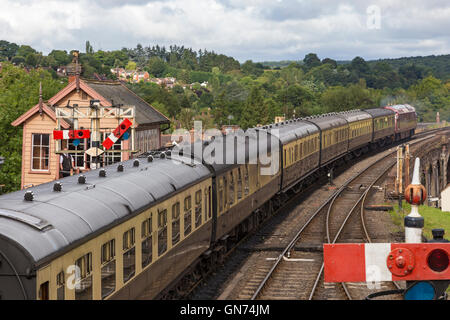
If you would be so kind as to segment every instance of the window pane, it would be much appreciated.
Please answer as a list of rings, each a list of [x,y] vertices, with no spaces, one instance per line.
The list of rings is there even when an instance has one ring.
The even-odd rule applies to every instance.
[[[180,239],[180,203],[178,202],[172,206],[172,245],[174,245],[178,243]]]
[[[42,137],[42,145],[44,146],[48,146],[49,144],[49,135],[47,134],[43,134]]]
[[[133,246],[133,248],[129,250],[123,254],[123,272],[124,282],[128,281],[130,278],[134,276],[135,272],[135,249]]]
[[[39,170],[40,168],[40,162],[39,158],[33,158],[32,165],[32,169],[34,169]]]
[[[161,256],[167,249],[167,227],[162,227],[158,232],[158,256]]]
[[[111,294],[115,289],[115,287],[116,261],[114,260],[104,265],[101,269],[101,278],[102,294],[102,298],[104,298]]]
[[[92,276],[89,276],[81,280],[78,290],[76,286],[75,291],[75,300],[92,300]]]
[[[142,241],[142,268],[143,268],[152,262],[152,237],[148,237],[148,238]]]
[[[184,213],[184,235],[187,236],[191,231],[191,220],[192,222],[191,214],[191,210],[190,210]]]
[[[57,300],[64,300],[65,298],[65,287],[63,286],[61,286],[57,288]]]
[[[41,145],[41,135],[39,134],[33,134],[33,144],[34,146]]]

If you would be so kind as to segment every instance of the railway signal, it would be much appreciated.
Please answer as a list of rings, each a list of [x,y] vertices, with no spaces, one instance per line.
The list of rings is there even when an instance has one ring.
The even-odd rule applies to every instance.
[[[132,122],[128,119],[126,117],[119,125],[103,142],[102,144],[106,150],[110,149],[117,140],[121,138],[131,126]]]
[[[53,137],[55,140],[74,139],[89,139],[90,137],[90,130],[54,130],[53,133]]]

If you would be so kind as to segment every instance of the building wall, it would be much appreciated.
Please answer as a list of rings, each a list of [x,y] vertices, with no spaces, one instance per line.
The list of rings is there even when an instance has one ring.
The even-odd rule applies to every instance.
[[[160,136],[160,131],[159,124],[151,127],[147,127],[143,130],[136,130],[136,142],[135,144],[136,148],[140,152],[146,152],[152,150],[158,149],[161,147]]]
[[[55,127],[55,121],[44,113],[42,116],[37,113],[25,122],[23,129],[23,140],[22,163],[22,187],[32,185],[30,184],[36,185],[52,181],[59,177],[58,156],[54,153],[55,149],[54,143],[52,143],[52,134]],[[49,170],[45,172],[37,171],[32,171],[32,134],[50,134],[49,166]]]

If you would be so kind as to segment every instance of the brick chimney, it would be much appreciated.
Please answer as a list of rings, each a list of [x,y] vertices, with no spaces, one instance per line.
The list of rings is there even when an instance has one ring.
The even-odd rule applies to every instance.
[[[79,79],[81,71],[81,64],[80,66],[78,60],[79,52],[77,51],[73,51],[73,55],[74,57],[71,63],[66,67],[68,78],[68,82],[71,83],[75,81],[77,82],[77,90],[79,90]]]

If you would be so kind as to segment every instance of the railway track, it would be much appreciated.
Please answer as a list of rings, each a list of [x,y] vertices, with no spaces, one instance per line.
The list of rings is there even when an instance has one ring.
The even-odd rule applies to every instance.
[[[369,228],[365,220],[364,209],[365,204],[378,181],[382,180],[396,163],[395,151],[391,151],[385,156],[379,159],[349,179],[326,200],[309,218],[302,226],[285,247],[279,250],[280,254],[275,258],[262,255],[263,261],[253,273],[252,277],[241,291],[238,299],[265,299],[270,300],[285,299],[363,299],[370,292],[365,284],[346,283],[342,284],[323,284],[323,264],[322,243],[351,242],[371,242]],[[397,285],[393,283],[381,283],[379,287],[374,287],[375,291],[397,289]],[[425,140],[433,136],[428,132],[426,137],[410,142],[413,151]]]
[[[196,279],[191,287],[179,299],[250,299],[277,259],[273,258],[275,252],[283,252],[285,244],[289,242],[291,235],[296,232],[295,225],[304,225],[314,208],[318,207],[330,193],[330,191],[320,191],[318,196],[311,201],[308,195],[319,190],[318,186],[324,186],[328,179],[324,177],[316,181],[305,190],[291,198],[272,214],[266,218],[259,227],[246,235],[230,247],[223,258],[224,264],[219,269],[215,268],[209,270],[201,277]],[[325,222],[324,215],[318,215],[317,219],[321,219],[321,223],[314,223],[315,233],[302,235],[303,242],[296,245],[283,256],[283,260],[290,263],[293,268],[303,270],[306,275],[300,277],[298,282],[302,283],[305,292],[311,289],[310,281],[304,280],[311,277],[310,273],[316,273],[320,270],[313,263],[314,259],[322,260],[322,245],[326,240],[323,228]],[[351,168],[359,168],[353,161],[343,165],[336,170],[337,181],[343,181],[351,176],[346,172],[341,179],[340,174]],[[293,219],[290,227],[283,228],[275,234],[271,231],[273,225],[285,224],[285,220],[291,220],[291,210],[298,218]],[[431,135],[443,129],[434,129],[416,134],[411,143],[418,143],[419,138]],[[294,276],[291,280],[284,280],[284,288],[288,290],[290,286],[296,293],[299,289]],[[362,156],[362,159],[378,156],[391,150],[398,144],[394,144],[384,151],[376,153],[371,152]],[[249,276],[245,276],[247,261],[258,260],[257,266],[253,265]],[[294,293],[295,299],[308,299],[309,295],[305,294],[298,297]],[[367,238],[361,238],[358,242],[371,241]],[[361,284],[349,284],[350,289]],[[248,282],[242,290],[241,289],[243,282]],[[281,299],[288,299],[284,295]],[[297,268],[301,262],[301,268]],[[275,295],[272,299],[278,299]],[[340,294],[340,299],[344,298]]]

